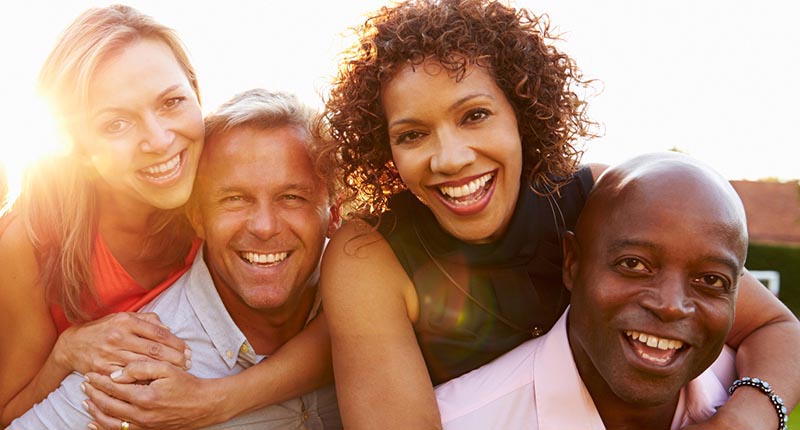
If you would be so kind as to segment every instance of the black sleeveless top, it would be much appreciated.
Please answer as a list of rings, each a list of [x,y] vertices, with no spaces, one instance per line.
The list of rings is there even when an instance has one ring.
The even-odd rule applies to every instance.
[[[452,236],[441,228],[431,211],[407,190],[393,196],[378,228],[391,247],[415,286],[420,306],[420,315],[414,329],[432,381],[436,385],[466,373],[494,359],[525,341],[548,331],[566,308],[570,297],[561,279],[561,235],[565,229],[571,230],[593,184],[592,174],[588,167],[583,167],[560,191],[560,195],[541,197],[523,185],[508,231],[499,241],[485,244],[468,244]]]

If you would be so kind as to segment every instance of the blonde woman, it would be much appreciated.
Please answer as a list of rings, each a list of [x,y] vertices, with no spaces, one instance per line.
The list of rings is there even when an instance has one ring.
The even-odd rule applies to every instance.
[[[0,393],[1,423],[8,423],[50,393],[71,372],[110,374],[132,362],[151,359],[172,363],[181,374],[158,386],[158,404],[125,404],[138,412],[120,418],[117,410],[99,402],[87,403],[97,420],[94,428],[184,428],[220,422],[245,411],[290,398],[321,385],[329,374],[329,359],[312,364],[297,357],[318,352],[304,350],[304,346],[326,350],[326,344],[317,342],[318,323],[284,349],[295,352],[284,365],[281,352],[244,374],[214,383],[200,380],[181,370],[191,367],[191,351],[151,314],[132,313],[170,285],[186,271],[200,245],[182,210],[191,192],[204,139],[204,129],[196,74],[176,33],[126,5],[87,10],[66,29],[43,66],[39,78],[39,91],[49,102],[69,145],[66,155],[49,158],[32,171],[14,209],[3,217],[5,231],[0,238],[0,325],[5,328],[0,335]],[[279,379],[289,369],[291,374],[309,375],[307,381]]]

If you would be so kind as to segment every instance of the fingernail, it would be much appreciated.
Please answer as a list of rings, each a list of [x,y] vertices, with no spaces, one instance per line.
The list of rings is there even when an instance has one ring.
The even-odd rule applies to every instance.
[[[82,404],[84,408],[84,409],[88,410],[89,408],[88,402],[84,400],[82,403]]]
[[[86,426],[91,430],[98,430],[98,428],[95,424],[91,423]]]
[[[81,391],[85,393],[86,391],[86,383],[84,382],[80,384]]]
[[[188,370],[191,369],[192,365],[192,360],[187,358],[185,366],[187,371]]]
[[[185,359],[190,360],[192,356],[192,351],[188,348],[184,350]]]
[[[123,370],[125,369],[119,369],[110,374],[110,378],[113,380],[117,380],[119,378],[123,375]]]

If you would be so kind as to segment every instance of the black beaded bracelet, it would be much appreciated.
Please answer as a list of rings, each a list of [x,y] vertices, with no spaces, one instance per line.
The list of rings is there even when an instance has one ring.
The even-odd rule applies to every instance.
[[[779,423],[778,430],[788,430],[787,423],[787,416],[788,412],[782,399],[778,395],[773,392],[771,385],[767,382],[757,378],[743,377],[745,378],[735,380],[728,391],[731,396],[736,389],[742,386],[749,386],[757,389],[767,395],[775,408],[778,416]]]

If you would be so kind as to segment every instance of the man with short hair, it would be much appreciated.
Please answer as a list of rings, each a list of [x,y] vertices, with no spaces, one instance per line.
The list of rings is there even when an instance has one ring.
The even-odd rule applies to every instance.
[[[303,329],[316,316],[320,303],[317,287],[319,263],[326,237],[336,227],[328,186],[316,173],[310,155],[312,113],[293,96],[261,90],[250,90],[235,97],[206,119],[206,140],[188,213],[191,223],[205,243],[191,269],[172,286],[141,311],[156,313],[175,335],[185,340],[192,351],[190,373],[203,378],[220,378],[236,374],[260,362]],[[341,428],[334,388],[329,386],[280,404],[263,408],[237,417],[214,428],[249,429]],[[12,429],[85,428],[93,421],[81,403],[87,398],[81,391],[82,375],[72,374],[46,399],[11,424]],[[117,379],[157,374],[164,362],[130,364]],[[123,421],[119,428],[134,428],[133,424]]]
[[[436,392],[445,429],[619,429],[675,429],[707,419],[729,398],[726,389],[734,377],[732,351],[723,348],[734,317],[737,284],[743,270],[748,246],[744,207],[728,181],[688,157],[675,154],[656,154],[637,157],[605,172],[594,186],[573,232],[565,233],[563,279],[571,294],[571,305],[547,335],[527,342],[489,364],[438,387]]]

